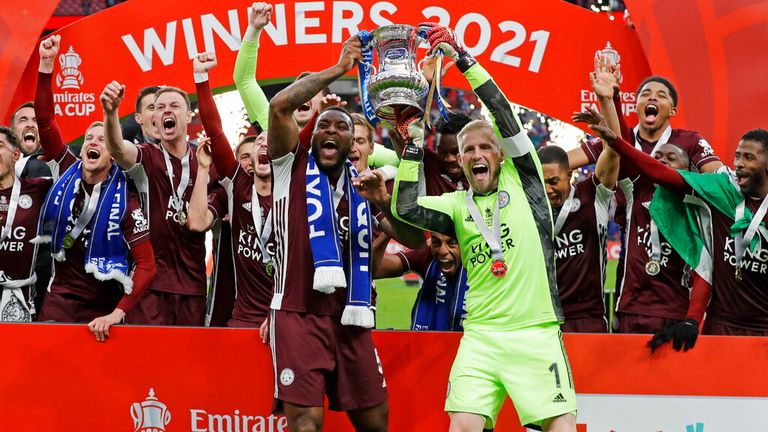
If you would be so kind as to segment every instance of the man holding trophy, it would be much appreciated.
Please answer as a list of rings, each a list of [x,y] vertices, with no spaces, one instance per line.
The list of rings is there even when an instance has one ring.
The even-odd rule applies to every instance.
[[[276,380],[275,387],[276,411],[284,410],[291,431],[316,431],[321,430],[324,416],[324,395],[328,397],[330,410],[346,411],[356,431],[386,431],[388,411],[386,383],[370,331],[373,326],[371,249],[374,225],[372,215],[389,213],[390,201],[385,189],[358,189],[355,179],[359,175],[348,158],[352,145],[354,125],[350,114],[341,107],[330,107],[320,113],[316,121],[309,150],[299,143],[299,130],[292,113],[325,87],[354,68],[361,59],[361,41],[355,35],[344,43],[338,64],[299,79],[276,95],[269,104],[268,152],[273,166],[273,223],[275,235],[275,281],[268,326]],[[417,247],[424,241],[420,231],[395,219],[382,219],[378,226],[382,231],[408,246]],[[370,200],[379,203],[380,212],[374,212]]]
[[[434,197],[418,195],[419,171],[423,153],[423,129],[419,123],[420,114],[411,112],[398,117],[398,129],[409,137],[397,175],[393,199],[393,213],[410,224],[456,238],[460,246],[463,266],[468,271],[467,317],[464,323],[465,331],[451,371],[445,408],[451,418],[450,431],[479,431],[492,427],[507,395],[512,398],[522,424],[548,431],[576,431],[576,397],[559,327],[563,319],[555,278],[552,218],[545,191],[541,166],[533,146],[506,98],[487,72],[461,46],[450,29],[430,23],[423,25],[433,52],[439,50],[452,58],[490,112],[492,121],[474,120],[458,133],[459,161],[470,184],[470,189]]]

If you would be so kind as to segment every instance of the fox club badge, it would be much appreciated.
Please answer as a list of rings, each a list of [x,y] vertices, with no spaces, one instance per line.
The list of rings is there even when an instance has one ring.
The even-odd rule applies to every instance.
[[[510,202],[510,198],[509,193],[503,190],[499,192],[498,197],[498,204],[499,208],[503,208],[507,206]]]

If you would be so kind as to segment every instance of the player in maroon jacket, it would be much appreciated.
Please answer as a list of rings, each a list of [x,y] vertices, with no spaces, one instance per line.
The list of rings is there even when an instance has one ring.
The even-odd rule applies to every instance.
[[[647,209],[656,186],[649,179],[634,169],[623,166],[620,170],[618,186],[626,199],[626,222],[623,266],[617,272],[619,297],[617,311],[620,332],[653,333],[672,323],[684,320],[689,302],[690,274],[683,261],[658,232]],[[621,115],[605,117],[610,121],[615,117],[622,136],[645,153],[655,155],[671,151],[680,157],[668,159],[675,168],[688,169],[689,165],[701,171],[715,171],[723,166],[706,141],[697,132],[670,128],[669,121],[677,112],[678,97],[676,89],[664,77],[649,77],[640,86],[638,92],[638,110],[641,122],[633,130],[629,129]],[[609,108],[613,99],[613,111],[620,113],[619,87],[614,68],[596,56],[594,75],[599,84],[594,90],[602,107]],[[571,167],[593,162],[603,148],[602,141],[594,140],[569,153]]]
[[[364,248],[370,247],[370,235],[350,236],[357,227],[343,221],[351,221],[350,204],[353,200],[350,190],[351,171],[345,167],[353,138],[353,122],[348,112],[336,107],[327,109],[318,116],[310,150],[317,161],[313,172],[308,168],[309,152],[299,144],[298,128],[292,116],[295,109],[303,105],[323,88],[352,69],[361,58],[361,45],[356,35],[344,43],[339,61],[336,65],[298,80],[275,96],[271,101],[268,136],[268,148],[274,174],[273,206],[276,241],[275,288],[269,321],[276,380],[275,397],[283,405],[292,430],[320,431],[324,417],[323,398],[327,392],[330,409],[347,412],[357,430],[384,431],[387,424],[387,394],[384,380],[368,325],[342,325],[341,320],[350,288],[333,290],[330,294],[314,288],[318,281],[311,244],[318,231],[310,232],[309,223],[319,217],[331,217],[333,233],[326,233],[327,238],[337,236],[344,250],[343,272],[348,275],[359,270],[350,268],[350,250],[354,250],[352,240]],[[333,206],[329,203],[322,207],[309,204],[307,178],[311,176],[326,176],[329,184],[337,186]],[[379,224],[381,228],[398,239],[418,238],[418,232],[388,217]],[[389,205],[376,205],[389,216]],[[366,217],[365,211],[355,214]],[[328,340],[334,348],[329,350]]]
[[[205,234],[191,231],[186,227],[188,207],[193,181],[197,175],[197,162],[194,148],[187,141],[187,126],[192,117],[188,96],[183,90],[173,87],[162,87],[156,94],[152,120],[159,130],[160,144],[146,144],[136,145],[122,139],[117,111],[125,93],[125,86],[113,81],[106,86],[101,98],[105,114],[106,144],[116,161],[133,179],[140,193],[149,218],[151,238],[155,250],[158,273],[146,295],[128,317],[128,322],[167,325],[203,325],[206,300],[205,247]],[[217,190],[216,175],[212,174],[207,182],[209,194]],[[226,210],[215,206],[221,201],[213,199],[210,208],[219,217]]]
[[[129,249],[135,268],[131,277],[119,271],[105,274],[97,269],[90,269],[83,264],[89,250],[88,243],[99,215],[90,204],[100,193],[103,185],[106,192],[109,188],[101,183],[119,172],[104,142],[104,128],[102,122],[95,122],[86,131],[80,156],[82,160],[81,181],[72,204],[71,216],[68,220],[67,233],[54,265],[54,276],[38,319],[65,322],[89,322],[88,326],[100,342],[107,338],[110,326],[120,322],[142,296],[155,275],[154,254],[149,238],[149,228],[135,193],[128,192],[124,212],[119,221],[119,230]],[[54,60],[60,48],[60,36],[55,35],[40,43],[40,62],[35,103],[35,112],[38,122],[42,147],[52,172],[57,179],[79,160],[65,144],[55,119],[52,86],[52,75]],[[104,196],[104,202],[112,199],[108,196]]]

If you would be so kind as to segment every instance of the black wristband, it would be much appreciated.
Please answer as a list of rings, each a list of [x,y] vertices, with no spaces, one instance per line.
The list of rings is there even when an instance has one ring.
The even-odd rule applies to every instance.
[[[472,56],[465,52],[460,55],[460,58],[456,61],[456,65],[462,73],[464,73],[477,62]]]
[[[413,144],[407,144],[404,149],[402,159],[405,160],[421,162],[423,160],[423,156],[424,152],[422,147],[417,146]]]

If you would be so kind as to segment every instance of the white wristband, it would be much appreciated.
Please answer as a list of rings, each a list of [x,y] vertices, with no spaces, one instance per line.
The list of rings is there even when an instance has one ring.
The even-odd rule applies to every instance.
[[[390,165],[386,165],[379,168],[377,169],[380,171],[384,174],[385,178],[385,180],[394,180],[396,176],[397,172],[397,167],[395,167]]]
[[[256,42],[258,43],[260,36],[261,30],[263,29],[255,29],[251,26],[249,25],[243,38],[246,41],[252,42]]]
[[[194,80],[196,84],[204,82],[209,80],[208,74],[209,73],[205,72],[200,73],[196,72],[194,74]]]

